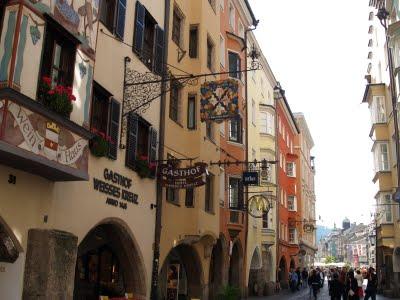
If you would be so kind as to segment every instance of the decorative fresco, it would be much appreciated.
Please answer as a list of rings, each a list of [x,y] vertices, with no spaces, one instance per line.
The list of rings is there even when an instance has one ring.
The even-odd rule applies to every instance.
[[[8,143],[39,155],[63,165],[69,166],[87,172],[88,166],[88,141],[75,134],[56,123],[38,114],[32,112],[12,101],[8,101],[7,112],[5,122],[5,131],[2,140]],[[0,100],[0,111],[6,104],[6,100]],[[3,116],[0,120],[3,123]]]
[[[214,121],[221,122],[226,119],[231,119],[236,117],[239,115],[238,94],[238,82],[233,79],[227,79],[218,81],[206,82],[201,85],[201,109],[200,114],[202,122],[207,121]]]
[[[72,33],[76,35],[81,40],[84,42],[85,46],[93,51],[96,42],[96,38],[99,15],[100,0],[30,0],[30,2],[34,3],[36,8],[44,12],[47,10],[53,13],[55,19]]]

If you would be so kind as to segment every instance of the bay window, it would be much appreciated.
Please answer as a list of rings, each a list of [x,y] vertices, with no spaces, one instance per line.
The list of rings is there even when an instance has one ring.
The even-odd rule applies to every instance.
[[[296,196],[292,195],[288,195],[287,199],[288,205],[288,210],[291,211],[297,211],[297,201]]]
[[[236,53],[232,52],[228,52],[229,70],[229,77],[239,79],[241,79],[241,63],[240,56]]]
[[[241,209],[243,206],[243,190],[241,180],[242,179],[231,177],[229,179],[229,208],[232,209]]]
[[[387,119],[386,118],[385,101],[385,97],[383,96],[374,96],[370,107],[371,120],[373,124],[382,123],[386,123]]]
[[[390,193],[381,193],[379,196],[378,200],[378,204],[379,210],[378,208],[381,223],[392,223],[393,221],[392,204],[392,200],[391,202],[392,197]]]
[[[294,162],[287,162],[286,165],[286,170],[287,176],[292,177],[296,177],[296,167]]]
[[[260,115],[260,133],[273,135],[275,134],[274,121],[274,116],[269,112],[261,112]]]
[[[289,243],[294,244],[298,243],[297,242],[297,230],[294,228],[289,228]]]

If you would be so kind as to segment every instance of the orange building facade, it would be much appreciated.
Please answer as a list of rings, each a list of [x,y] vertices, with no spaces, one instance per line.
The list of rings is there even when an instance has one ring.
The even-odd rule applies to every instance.
[[[277,200],[278,218],[278,233],[277,266],[278,278],[281,282],[282,287],[287,286],[288,274],[289,271],[298,267],[299,263],[298,257],[299,249],[299,244],[298,240],[300,223],[300,209],[301,205],[300,200],[298,175],[296,177],[296,168],[298,165],[298,155],[295,154],[295,139],[299,132],[296,122],[285,97],[282,92],[280,97],[277,101],[278,130],[277,134],[278,150],[278,174],[279,196]]]

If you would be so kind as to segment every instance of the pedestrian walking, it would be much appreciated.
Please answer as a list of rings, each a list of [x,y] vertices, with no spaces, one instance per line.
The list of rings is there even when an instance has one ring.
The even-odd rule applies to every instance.
[[[340,282],[339,277],[340,276],[336,273],[333,273],[331,281],[329,287],[329,295],[331,296],[331,300],[341,300],[343,294],[344,286],[342,282]]]
[[[377,288],[377,276],[373,267],[370,267],[367,274],[367,279],[368,281],[367,286],[365,292],[365,296],[364,300],[370,300],[368,299],[376,300]]]
[[[303,288],[306,288],[308,284],[307,285],[308,281],[308,277],[309,275],[307,269],[308,268],[304,268],[301,275],[303,284],[302,285]]]
[[[348,274],[346,284],[346,291],[348,298],[348,300],[358,300],[360,299],[358,295],[357,294],[358,285],[357,281],[354,276],[354,271],[350,270]]]
[[[297,280],[297,284],[296,289],[299,291],[302,284],[302,280],[300,268],[299,266],[296,270]]]
[[[363,297],[363,287],[362,289],[363,283],[363,278],[364,280],[362,273],[361,275],[361,271],[359,269],[356,271],[355,278],[357,281],[358,287],[356,293],[360,298]]]
[[[317,295],[320,287],[320,277],[317,273],[316,270],[312,270],[312,272],[308,280],[308,283],[311,289],[313,295],[313,299],[315,300],[317,299]]]

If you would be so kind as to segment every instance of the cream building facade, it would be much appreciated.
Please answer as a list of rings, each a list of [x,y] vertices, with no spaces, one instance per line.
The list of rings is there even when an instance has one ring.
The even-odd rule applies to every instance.
[[[248,290],[250,295],[268,295],[273,293],[276,280],[276,222],[277,218],[276,213],[277,183],[276,168],[274,163],[266,163],[266,175],[260,177],[260,186],[256,187],[249,187],[249,198],[258,193],[266,197],[270,205],[268,214],[264,214],[261,218],[256,218],[249,215],[248,229],[247,234],[247,254],[246,276],[248,284]],[[276,151],[276,118],[274,89],[277,83],[274,75],[264,55],[260,53],[259,61],[261,66],[259,70],[249,72],[247,77],[248,89],[247,105],[248,113],[248,161],[264,161],[273,162],[277,160]],[[248,33],[248,52],[253,47],[260,50],[260,47],[252,32]],[[251,61],[249,61],[248,68],[251,69]]]
[[[127,114],[125,103],[133,102],[124,92],[124,65],[139,72],[158,72],[155,61],[163,56],[153,43],[148,43],[146,34],[158,35],[162,41],[164,22],[164,3],[147,0],[140,1],[101,1],[108,8],[99,8],[100,1],[10,1],[2,2],[2,15],[0,49],[1,73],[1,125],[0,206],[1,257],[0,266],[0,294],[7,299],[35,299],[39,296],[48,299],[79,299],[86,297],[129,295],[141,299],[149,299],[152,268],[155,214],[151,206],[156,200],[156,180],[151,176],[139,172],[138,154],[145,156],[146,163],[156,159],[157,135],[160,125],[160,100],[156,101],[142,114]],[[76,100],[72,102],[72,112],[70,118],[62,116],[40,102],[41,76],[49,76],[52,85],[71,86]],[[109,136],[110,141],[102,153],[93,139],[97,135]],[[146,47],[152,51],[152,57],[143,58]],[[132,140],[136,132],[140,138]],[[143,25],[143,16],[147,23]]]

